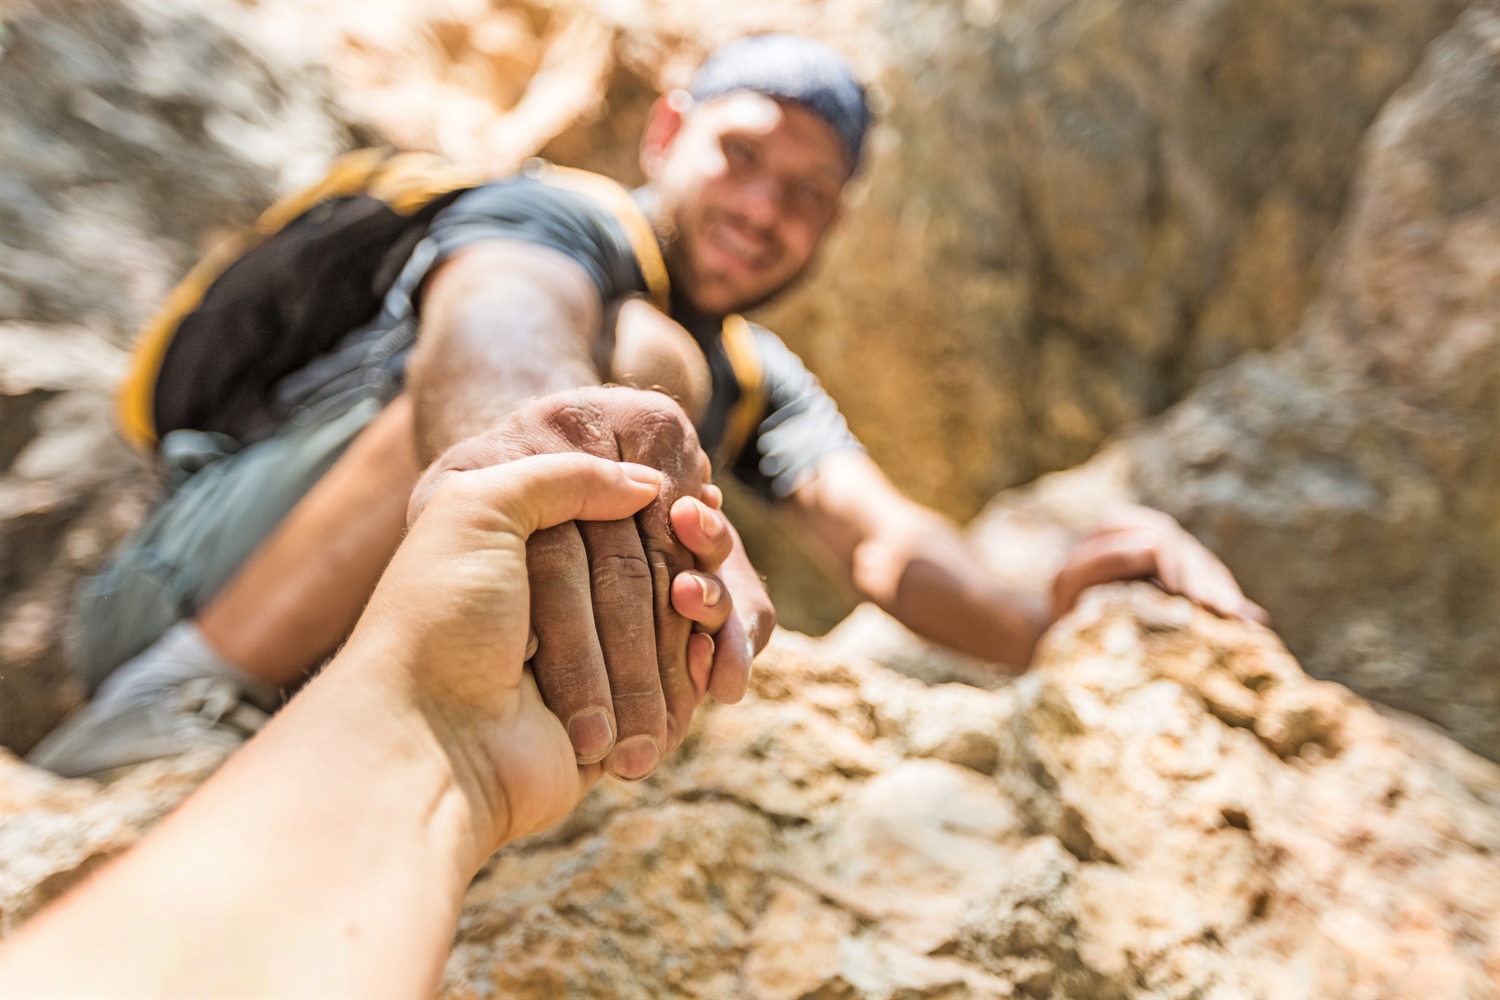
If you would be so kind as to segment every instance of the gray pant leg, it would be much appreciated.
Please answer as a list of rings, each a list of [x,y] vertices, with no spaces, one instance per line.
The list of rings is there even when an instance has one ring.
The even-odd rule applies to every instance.
[[[382,402],[368,395],[321,408],[302,424],[289,426],[275,436],[214,461],[191,476],[122,546],[103,572],[84,581],[77,595],[71,647],[74,668],[90,696],[113,670],[151,645],[175,623],[198,614],[381,409]]]

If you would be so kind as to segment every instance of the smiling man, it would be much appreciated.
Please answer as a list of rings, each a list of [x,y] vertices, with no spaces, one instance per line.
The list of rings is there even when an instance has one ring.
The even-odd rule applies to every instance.
[[[547,166],[468,190],[441,211],[399,270],[379,314],[275,386],[275,432],[204,463],[200,439],[162,450],[186,481],[81,598],[79,670],[95,701],[34,753],[33,761],[67,774],[101,774],[203,743],[236,743],[345,638],[401,537],[414,482],[418,504],[444,474],[548,452],[577,451],[655,466],[667,475],[661,499],[631,521],[569,523],[535,534],[528,545],[534,668],[543,696],[567,727],[580,762],[600,761],[617,777],[643,778],[680,739],[705,693],[730,702],[743,695],[751,659],[770,638],[771,605],[707,482],[708,460],[794,513],[865,594],[919,633],[968,653],[1024,670],[1043,631],[1090,584],[1146,575],[1225,614],[1260,617],[1221,564],[1164,514],[1127,509],[1080,544],[1042,603],[1008,590],[981,569],[951,524],[897,492],[862,449],[817,381],[776,336],[736,315],[784,290],[802,274],[839,215],[843,187],[859,169],[870,118],[863,90],[840,55],[811,39],[771,34],[737,41],[713,54],[688,91],[665,94],[653,107],[640,150],[648,185],[631,195],[604,179]],[[603,381],[660,390],[597,388]]]

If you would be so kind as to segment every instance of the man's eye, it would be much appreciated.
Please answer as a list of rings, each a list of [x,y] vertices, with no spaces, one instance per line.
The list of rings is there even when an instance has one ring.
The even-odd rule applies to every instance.
[[[726,156],[731,165],[739,167],[752,165],[754,158],[754,152],[748,144],[742,140],[732,139],[726,141],[724,148]]]
[[[826,193],[820,186],[809,181],[800,181],[795,188],[795,197],[800,204],[810,207],[816,207],[822,205],[827,199]]]

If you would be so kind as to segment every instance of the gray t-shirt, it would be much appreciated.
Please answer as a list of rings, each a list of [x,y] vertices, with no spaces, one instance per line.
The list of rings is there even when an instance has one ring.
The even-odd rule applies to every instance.
[[[606,305],[647,293],[647,286],[623,225],[604,205],[573,189],[549,184],[543,174],[521,175],[468,191],[439,215],[407,263],[375,320],[349,335],[338,348],[282,381],[276,395],[292,414],[345,391],[367,391],[371,385],[394,395],[404,382],[405,361],[416,338],[420,313],[419,292],[427,275],[452,254],[476,242],[499,239],[534,243],[563,253],[578,263],[593,281]],[[757,325],[750,325],[761,371],[764,405],[756,417],[756,430],[736,455],[720,454],[728,422],[742,391],[724,343],[720,322],[685,323],[706,355],[713,386],[707,412],[696,429],[705,450],[744,483],[769,498],[783,498],[795,490],[827,454],[860,446],[834,403],[816,379],[776,335]]]

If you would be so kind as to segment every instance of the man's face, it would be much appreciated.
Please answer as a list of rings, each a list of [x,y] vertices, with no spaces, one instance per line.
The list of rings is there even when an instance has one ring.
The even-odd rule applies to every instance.
[[[642,147],[642,166],[660,198],[660,216],[676,227],[675,238],[668,239],[664,254],[675,286],[698,310],[715,315],[744,310],[780,292],[808,266],[823,235],[837,218],[842,188],[851,171],[849,156],[833,129],[820,118],[796,104],[779,102],[758,93],[740,92],[688,107],[681,94],[663,99],[654,110]]]

